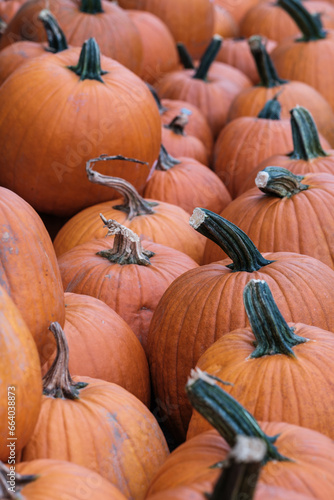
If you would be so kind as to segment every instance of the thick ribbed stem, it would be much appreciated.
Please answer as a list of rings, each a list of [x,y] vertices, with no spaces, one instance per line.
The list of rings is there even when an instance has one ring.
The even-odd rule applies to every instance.
[[[174,132],[175,134],[180,135],[185,135],[185,131],[184,130],[189,121],[188,116],[186,113],[181,112],[181,113],[174,118],[173,118],[169,124],[165,124],[164,127]]]
[[[64,50],[68,49],[66,38],[57,21],[51,12],[47,9],[43,9],[38,15],[38,19],[41,20],[45,28],[49,46],[46,50],[56,53],[60,52]]]
[[[19,493],[24,487],[37,479],[39,477],[36,475],[23,475],[19,474],[7,467],[4,463],[0,462],[0,496],[1,500],[18,500],[23,498]]]
[[[176,45],[180,61],[184,68],[185,69],[195,69],[194,63],[192,58],[185,46],[182,42],[178,42]]]
[[[92,80],[96,80],[102,83],[104,83],[101,76],[108,72],[101,70],[100,57],[100,50],[98,45],[94,38],[90,38],[90,39],[84,42],[80,55],[78,63],[76,66],[69,66],[67,67],[77,75],[80,76],[80,80],[84,80],[88,79]]]
[[[197,79],[206,80],[209,70],[217,55],[220,49],[222,42],[222,37],[219,35],[214,35],[209,45],[201,59],[200,63],[193,77],[193,78]]]
[[[104,250],[96,253],[100,256],[109,260],[110,262],[122,265],[134,264],[147,266],[151,264],[149,260],[150,257],[154,256],[153,252],[145,250],[142,248],[139,236],[129,229],[112,219],[107,220],[101,213],[100,216],[104,224],[108,229],[108,233],[107,236],[111,235],[115,235],[113,248],[109,250]]]
[[[147,163],[136,159],[125,157],[121,155],[112,156],[102,155],[100,157],[89,160],[86,164],[86,171],[89,181],[108,187],[112,188],[119,192],[124,198],[124,204],[112,207],[128,214],[128,220],[130,221],[136,216],[141,215],[154,214],[153,206],[157,206],[158,202],[150,202],[143,199],[132,185],[124,179],[104,175],[92,170],[91,164],[101,161],[105,161],[122,160],[147,165]]]
[[[156,163],[155,170],[166,171],[181,163],[180,161],[174,158],[170,155],[169,154],[166,149],[163,145],[161,145],[159,157]]]
[[[219,433],[231,447],[235,446],[237,436],[242,435],[248,437],[260,438],[265,442],[266,450],[265,463],[272,460],[283,461],[288,461],[289,459],[281,455],[274,444],[277,437],[268,437],[262,430],[253,416],[230,395],[217,385],[217,378],[210,375],[198,368],[191,371],[191,375],[186,385],[186,393],[192,405]]]
[[[257,114],[258,118],[272,120],[280,120],[281,118],[281,105],[278,99],[280,92],[278,92],[274,97],[266,102],[265,105],[258,115]]]
[[[287,83],[287,80],[281,79],[278,75],[273,63],[260,36],[254,35],[248,39],[249,46],[257,68],[260,79],[259,85],[268,88],[279,86],[283,84]]]
[[[277,5],[286,11],[292,18],[302,32],[304,36],[296,41],[305,41],[318,40],[326,38],[326,32],[323,27],[319,13],[311,14],[302,4],[299,0],[277,0]]]
[[[69,353],[67,341],[63,330],[58,322],[52,322],[49,328],[54,335],[57,345],[57,355],[52,365],[43,378],[43,394],[54,398],[75,399],[79,399],[79,390],[87,386],[87,383],[79,382],[75,383],[72,379],[68,369],[69,359]]]
[[[226,266],[235,272],[241,271],[253,272],[258,270],[272,262],[264,258],[246,234],[240,229],[232,223],[218,215],[204,208],[195,208],[189,222],[192,227],[218,245],[228,256],[234,263]]]
[[[238,435],[236,438],[236,443],[230,452],[224,465],[224,468],[214,488],[213,493],[209,496],[209,500],[251,500],[253,499],[259,476],[261,471],[262,465],[266,452],[266,443],[260,439],[247,437]]]
[[[94,14],[103,13],[102,3],[101,0],[81,0],[80,9],[81,12],[89,14]]]
[[[309,340],[294,334],[294,328],[289,327],[279,310],[275,302],[269,287],[265,281],[261,280],[252,280],[244,287],[243,298],[246,311],[253,333],[256,339],[256,348],[250,357],[257,358],[269,355],[283,354],[288,356],[295,357],[292,348]]]
[[[267,167],[258,173],[255,182],[256,186],[263,192],[266,194],[281,198],[290,198],[294,195],[308,189],[308,185],[302,183],[304,176],[294,174],[290,171],[281,167]]]
[[[292,159],[301,159],[307,161],[320,157],[324,157],[328,156],[321,146],[317,128],[310,112],[306,109],[300,106],[297,106],[291,110],[290,109],[292,134],[293,139],[294,151],[288,156]]]

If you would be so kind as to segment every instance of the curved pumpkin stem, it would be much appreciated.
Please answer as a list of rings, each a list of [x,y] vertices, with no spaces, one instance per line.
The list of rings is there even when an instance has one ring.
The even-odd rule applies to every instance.
[[[155,170],[164,171],[166,171],[181,163],[180,161],[173,157],[167,152],[166,148],[162,145],[161,144],[160,153],[158,159],[156,163]]]
[[[23,475],[19,474],[14,471],[10,470],[4,463],[0,462],[0,498],[6,500],[18,500],[18,498],[21,498],[21,495],[18,496],[18,494],[25,486],[38,479],[38,475]],[[12,481],[13,485],[10,485]]]
[[[75,383],[72,379],[68,369],[69,359],[69,353],[67,341],[63,330],[58,322],[52,322],[49,328],[56,340],[57,346],[57,352],[55,360],[47,373],[43,376],[43,394],[54,398],[77,399],[79,398],[79,390],[87,386],[87,383],[79,382]]]
[[[288,156],[292,159],[301,159],[307,161],[320,157],[324,157],[328,156],[321,146],[317,128],[312,116],[308,110],[300,106],[297,106],[291,110],[290,109],[292,134],[293,139],[294,151]]]
[[[227,267],[235,272],[242,271],[249,272],[253,272],[258,270],[272,262],[264,258],[250,239],[242,230],[232,223],[218,215],[204,208],[195,208],[193,214],[190,219],[190,224],[194,229],[208,238],[220,246],[233,262]]]
[[[209,45],[201,59],[200,63],[193,77],[195,79],[206,80],[209,70],[217,55],[219,51],[222,44],[222,37],[219,35],[214,35]]]
[[[294,328],[289,327],[279,310],[275,302],[269,287],[265,281],[261,280],[251,280],[245,287],[243,297],[245,308],[253,333],[256,339],[256,348],[250,357],[257,358],[269,355],[283,354],[288,356],[295,357],[292,347],[308,341],[309,340],[294,334]]]
[[[81,0],[80,5],[80,11],[88,14],[92,14],[103,13],[102,3],[101,0]]]
[[[297,25],[303,34],[303,37],[298,39],[300,41],[305,41],[318,40],[326,38],[327,34],[323,27],[321,19],[321,14],[318,13],[312,14],[305,8],[299,0],[277,0],[277,5],[286,11]]]
[[[184,69],[195,69],[194,63],[192,58],[185,46],[182,42],[177,42],[176,46],[181,64],[183,65]]]
[[[281,167],[276,167],[272,166],[266,168],[258,173],[255,182],[256,186],[263,192],[266,194],[275,196],[281,198],[290,198],[294,195],[308,189],[308,185],[302,183],[304,176],[302,175],[295,175],[290,171]]]
[[[145,83],[150,91],[158,107],[160,115],[164,114],[167,110],[167,108],[163,106],[157,92],[155,88],[147,82],[145,82]]]
[[[57,21],[51,12],[47,9],[43,9],[38,15],[38,19],[42,21],[45,28],[49,46],[46,50],[56,53],[60,52],[64,50],[68,49],[66,38],[64,34]]]
[[[243,499],[252,500],[256,489],[258,479],[261,471],[262,465],[266,452],[266,443],[260,439],[247,437],[239,435],[236,438],[236,443],[230,452],[227,458],[224,462],[224,468],[214,488],[213,492],[210,496],[210,500],[234,500]]]
[[[264,107],[263,108],[259,113],[257,116],[258,118],[272,120],[280,120],[281,118],[281,105],[279,101],[278,100],[278,96],[280,95],[281,91],[279,91],[274,97],[266,102]]]
[[[279,86],[288,82],[288,80],[282,79],[279,77],[272,61],[268,53],[261,37],[256,34],[248,39],[248,43],[257,68],[260,79],[259,85],[263,87],[270,88],[274,87]]]
[[[116,221],[112,219],[107,220],[101,213],[100,216],[104,224],[108,228],[108,232],[107,236],[111,235],[115,236],[113,248],[109,250],[104,250],[96,253],[100,256],[109,260],[110,262],[122,265],[134,264],[147,266],[151,264],[149,258],[155,255],[154,252],[149,251],[142,248],[139,236],[128,228],[127,228]]]
[[[125,157],[121,155],[112,156],[102,155],[100,157],[89,160],[86,164],[86,171],[89,181],[95,183],[112,188],[119,192],[124,198],[124,204],[115,206],[113,208],[124,212],[128,214],[128,220],[130,221],[135,217],[141,215],[146,215],[155,213],[152,207],[159,204],[156,202],[150,202],[141,197],[134,187],[130,183],[123,179],[104,175],[92,170],[91,164],[100,161],[105,161],[122,160],[147,165],[147,163],[136,159]]]
[[[165,128],[170,130],[177,135],[182,135],[182,136],[186,135],[184,130],[189,121],[188,116],[187,114],[182,112],[174,118],[173,118],[169,124],[165,124],[164,127]]]
[[[76,66],[69,66],[67,67],[77,75],[80,76],[80,80],[87,80],[85,79],[95,80],[104,83],[101,75],[107,74],[109,72],[101,70],[100,57],[100,50],[95,38],[91,38],[83,44],[78,63]]]
[[[289,461],[289,459],[281,455],[274,444],[278,437],[269,437],[263,432],[255,418],[237,401],[217,384],[217,378],[210,375],[197,368],[191,370],[191,374],[186,385],[186,393],[192,405],[219,433],[231,447],[235,446],[237,436],[240,435],[262,439],[265,443],[266,447],[266,453],[264,463],[272,460],[283,461]]]

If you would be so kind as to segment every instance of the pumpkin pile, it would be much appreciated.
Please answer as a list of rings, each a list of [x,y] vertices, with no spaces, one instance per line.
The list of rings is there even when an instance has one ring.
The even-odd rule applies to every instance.
[[[332,0],[162,0],[0,0],[0,500],[85,500],[329,500],[334,498],[334,90],[334,5]]]

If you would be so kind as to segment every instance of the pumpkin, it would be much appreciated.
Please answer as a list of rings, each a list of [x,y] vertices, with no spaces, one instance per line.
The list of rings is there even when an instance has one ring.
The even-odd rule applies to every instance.
[[[214,425],[216,430],[205,432],[189,440],[174,450],[156,474],[150,486],[147,497],[149,498],[155,493],[182,486],[194,488],[202,493],[212,491],[214,483],[220,474],[220,469],[224,464],[230,450],[235,444],[238,435],[261,438],[266,444],[266,455],[258,483],[271,488],[279,487],[288,490],[287,496],[278,498],[292,498],[296,495],[310,496],[319,500],[327,500],[334,490],[332,455],[333,451],[333,441],[319,432],[283,422],[259,422],[232,397],[219,386],[213,377],[198,370],[194,370],[186,386],[186,390],[193,406]]]
[[[127,12],[130,18],[136,26],[141,38],[143,50],[143,56],[141,66],[140,75],[143,80],[152,84],[164,74],[177,68],[178,64],[178,58],[174,39],[170,31],[163,21],[153,14],[144,11],[134,10],[128,10]]]
[[[156,88],[161,98],[179,99],[187,101],[199,107],[199,108],[207,119],[214,137],[216,137],[226,122],[228,112],[232,101],[239,92],[244,89],[250,87],[251,82],[242,72],[230,66],[220,63],[213,63],[221,45],[222,40],[219,35],[215,35],[212,40],[196,69],[186,69],[177,71],[167,74],[156,83]]]
[[[0,218],[2,222],[0,233],[0,285],[4,287],[18,308],[34,339],[42,362],[46,360],[55,349],[55,345],[53,337],[48,330],[50,322],[57,320],[62,326],[64,324],[65,314],[63,289],[59,270],[53,246],[49,236],[40,218],[30,205],[16,194],[5,188],[0,187]]]
[[[87,468],[66,461],[46,459],[41,459],[20,463],[14,466],[9,466],[9,468],[0,463],[0,492],[1,498],[9,500],[13,498],[11,491],[19,495],[26,500],[35,500],[40,497],[46,500],[57,500],[61,499],[72,500],[81,500],[88,497],[92,500],[125,500],[126,497],[114,486],[100,475]],[[6,482],[8,480],[12,481],[13,485]],[[9,487],[14,488],[9,491]]]
[[[241,2],[231,2],[228,0],[214,0],[214,4],[222,7],[228,11],[233,17],[238,24],[239,25],[242,19],[248,11],[252,6],[257,4],[259,0],[244,0]]]
[[[147,198],[159,200],[179,206],[188,212],[191,213],[196,206],[200,205],[211,210],[219,211],[218,206],[225,208],[230,202],[231,197],[227,189],[218,176],[204,165],[197,161],[191,158],[183,157],[174,158],[169,154],[164,146],[162,146],[159,157],[156,163],[154,171],[147,183],[145,188],[144,195]]]
[[[298,174],[324,172],[334,174],[334,150],[328,148],[324,149],[321,145],[316,125],[311,115],[307,109],[300,106],[297,106],[290,111],[293,142],[293,151],[288,154],[275,154],[268,157],[255,166],[242,184],[239,191],[240,194],[253,187],[257,173],[268,166],[273,166],[282,167],[294,173]]]
[[[281,119],[281,105],[276,94],[273,99],[269,100],[264,107],[256,117],[246,116],[237,118],[226,125],[218,136],[214,149],[214,170],[227,187],[230,193],[233,198],[237,197],[240,189],[244,181],[253,170],[260,162],[273,154],[283,151],[290,152],[292,148],[292,139],[290,122],[286,119]]]
[[[42,21],[45,28],[48,40],[48,45],[35,42],[23,41],[10,45],[3,49],[0,53],[0,86],[11,73],[30,58],[41,56],[49,52],[55,53],[60,52],[68,48],[67,42],[64,34],[59,26],[57,21],[48,9],[43,9],[40,13],[38,17]]]
[[[312,87],[300,81],[288,81],[283,79],[278,75],[272,60],[265,48],[260,36],[252,36],[249,40],[250,47],[257,66],[260,78],[260,83],[248,89],[244,89],[233,101],[229,110],[228,119],[230,121],[241,116],[254,116],[262,109],[265,103],[281,90],[284,90],[280,94],[280,101],[282,108],[282,118],[289,118],[289,113],[291,109],[297,105],[305,106],[311,113],[322,135],[328,140],[330,144],[334,144],[334,114],[328,102],[323,96]]]
[[[196,208],[190,222],[194,228],[214,241],[223,248],[230,258],[191,270],[178,277],[168,288],[161,299],[151,321],[147,345],[147,352],[155,397],[162,402],[162,412],[166,417],[166,424],[177,440],[184,438],[191,415],[191,409],[185,397],[184,386],[189,372],[207,348],[222,336],[235,329],[244,327],[248,322],[241,299],[245,284],[252,279],[264,279],[268,282],[279,308],[287,321],[302,321],[330,331],[334,330],[333,302],[334,271],[320,261],[311,257],[285,252],[260,254],[250,239],[237,227],[225,219],[205,209]]]
[[[252,280],[244,287],[243,298],[246,311],[250,323],[250,327],[233,331],[225,335],[212,345],[198,360],[197,365],[201,370],[232,383],[224,389],[242,404],[257,420],[271,422],[286,422],[315,430],[333,439],[334,433],[330,424],[332,420],[331,410],[333,403],[332,399],[333,371],[331,367],[334,362],[334,340],[330,332],[301,323],[287,323],[281,314],[274,300],[269,287],[265,281]],[[187,436],[191,437],[209,429],[208,423],[195,411],[189,425]],[[323,366],[329,367],[326,371],[322,370]],[[314,376],[321,373],[321,377]]]
[[[154,417],[143,403],[123,388],[115,384],[87,377],[71,377],[68,368],[68,349],[64,333],[57,323],[52,323],[51,328],[57,340],[58,349],[54,364],[43,378],[44,395],[38,421],[31,439],[24,449],[22,455],[22,461],[50,458],[58,460],[66,460],[85,467],[100,474],[117,487],[129,499],[143,499],[151,479],[157,469],[166,459],[168,452],[164,437]]]
[[[188,0],[164,0],[163,4],[160,0],[119,0],[119,4],[122,8],[148,11],[157,16],[165,23],[170,30],[175,40],[182,42],[186,45],[193,57],[200,57],[203,53],[213,33],[214,23],[214,9],[211,0],[193,0],[190,4]]]
[[[110,2],[103,0],[48,0],[47,7],[57,18],[69,44],[73,46],[81,46],[89,38],[94,37],[99,45],[104,56],[112,58],[136,73],[140,71],[143,56],[141,38],[137,29],[125,11],[117,6],[114,2]],[[19,40],[40,41],[45,40],[45,33],[38,20],[38,13],[46,7],[44,0],[30,0],[21,7],[7,27],[0,41],[0,49]]]
[[[299,176],[281,167],[267,167],[258,173],[255,182],[257,186],[237,198],[221,212],[221,216],[233,222],[248,235],[261,252],[294,252],[315,257],[334,269],[333,212],[334,176],[326,173],[308,173]],[[203,259],[204,263],[214,262],[226,258],[226,254],[213,242],[208,241],[205,250]]]
[[[20,195],[39,211],[68,217],[83,208],[110,198],[110,192],[106,189],[88,183],[84,168],[86,161],[103,151],[119,152],[120,148],[128,155],[152,164],[159,152],[161,140],[160,116],[153,99],[145,84],[131,72],[115,61],[102,57],[101,62],[99,48],[94,39],[89,39],[81,49],[76,48],[35,59],[17,69],[0,88],[0,99],[3,104],[0,125],[2,155],[0,162],[0,182]],[[113,161],[111,170],[135,184],[138,189],[142,191],[150,170],[148,165],[140,164],[127,170],[123,162]],[[16,127],[18,116],[20,120],[20,127]]]
[[[2,358],[0,373],[1,386],[0,397],[0,460],[5,461],[10,460],[10,464],[15,464],[16,458],[31,436],[37,421],[41,405],[42,393],[40,364],[37,349],[32,336],[18,309],[3,287],[0,287],[0,350]]]
[[[334,107],[334,90],[333,92],[334,79],[331,72],[326,70],[334,63],[334,34],[333,30],[326,31],[323,26],[319,14],[310,14],[299,0],[278,0],[278,5],[284,9],[298,26],[303,36],[295,37],[279,44],[272,53],[274,63],[282,77],[301,81],[315,88],[329,103],[332,108]],[[297,103],[303,105],[302,101]],[[304,64],[306,60],[309,64]]]
[[[103,156],[87,162],[87,175],[91,182],[100,183],[116,190],[124,197],[117,200],[98,204],[88,208],[74,216],[64,225],[55,238],[54,243],[56,254],[59,256],[76,246],[92,239],[105,237],[105,231],[100,222],[99,214],[103,213],[107,219],[114,219],[128,227],[136,233],[163,245],[169,246],[185,253],[200,263],[203,255],[205,239],[194,233],[188,225],[189,214],[179,207],[166,203],[143,199],[133,187],[123,179],[101,175],[92,169],[91,164],[95,162],[113,158]]]
[[[239,29],[237,24],[233,17],[226,9],[219,5],[214,4],[214,28],[213,33],[218,34],[224,38],[237,37],[239,33]]]
[[[144,240],[141,242],[138,236],[126,227],[111,219],[107,220],[102,216],[103,221],[108,228],[109,234],[115,235],[114,240],[106,239],[92,240],[71,249],[59,258],[59,264],[65,291],[94,296],[103,301],[120,315],[130,326],[145,348],[150,321],[161,296],[174,279],[188,270],[199,266],[190,257],[174,249]]]
[[[112,309],[103,302],[91,296],[72,293],[65,293],[65,301],[66,313],[64,329],[69,348],[69,371],[73,373],[103,380],[120,385],[134,395],[148,406],[150,399],[150,383],[147,359],[140,343],[127,323]],[[51,368],[55,356],[53,355],[43,367],[43,375]]]

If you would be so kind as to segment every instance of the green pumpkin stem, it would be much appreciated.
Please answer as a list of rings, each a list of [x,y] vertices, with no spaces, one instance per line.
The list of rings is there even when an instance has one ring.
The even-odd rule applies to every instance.
[[[0,462],[0,498],[3,500],[16,500],[23,499],[19,493],[25,486],[38,479],[38,475],[21,475],[14,471],[13,475],[11,470],[2,462]],[[10,481],[13,476],[15,477],[14,482],[15,482],[14,491],[9,490],[9,485],[7,481]]]
[[[154,256],[154,252],[149,251],[142,248],[139,236],[128,228],[127,228],[116,221],[112,219],[107,220],[101,213],[100,216],[104,224],[104,226],[108,228],[108,232],[107,236],[111,235],[115,236],[113,248],[106,250],[97,252],[97,255],[107,259],[112,263],[116,263],[120,265],[126,265],[131,264],[144,265],[146,266],[151,264],[149,258]]]
[[[231,448],[236,444],[237,435],[262,439],[265,443],[266,447],[266,451],[264,462],[273,461],[289,461],[289,459],[281,455],[274,444],[278,437],[269,437],[263,432],[255,418],[236,400],[219,386],[217,384],[217,378],[210,375],[198,368],[191,370],[191,375],[186,385],[186,393],[192,405],[219,433]]]
[[[80,80],[87,80],[85,79],[100,81],[98,82],[104,83],[101,76],[108,73],[101,69],[100,58],[100,50],[95,38],[91,38],[84,42],[80,55],[78,63],[76,66],[68,66],[68,70],[69,69],[75,73],[76,75],[80,76]]]
[[[94,14],[103,13],[102,3],[101,0],[81,0],[80,5],[80,11],[84,13],[90,14]]]
[[[206,80],[209,70],[217,55],[219,51],[222,44],[222,37],[219,35],[214,35],[209,45],[201,59],[198,67],[193,77],[193,78],[197,79]]]
[[[166,148],[162,145],[161,144],[160,153],[158,159],[156,163],[155,170],[166,171],[181,163],[180,161],[174,158],[167,152]]]
[[[163,106],[157,92],[155,88],[147,82],[145,82],[153,97],[156,103],[159,110],[160,115],[164,114],[167,110],[167,108]]]
[[[87,386],[87,383],[73,381],[69,372],[69,351],[67,341],[63,330],[58,322],[52,322],[49,328],[56,340],[57,346],[57,353],[53,364],[43,378],[43,394],[54,398],[75,399],[79,399],[79,390]]]
[[[295,354],[292,348],[299,344],[307,342],[308,339],[298,336],[294,332],[294,328],[289,327],[279,310],[275,302],[269,287],[265,281],[261,280],[252,280],[244,287],[243,298],[246,311],[253,333],[256,339],[256,348],[250,357],[255,359],[263,356],[280,354],[295,357]]]
[[[220,246],[223,250],[234,263],[227,266],[230,269],[235,272],[241,271],[250,272],[250,273],[258,270],[272,262],[264,258],[250,239],[243,231],[232,223],[218,215],[204,208],[195,208],[193,214],[190,219],[190,224],[194,229],[208,238]]]
[[[292,159],[299,159],[307,161],[320,157],[324,157],[328,156],[321,146],[317,128],[310,112],[306,109],[300,106],[297,106],[290,111],[293,142],[294,147],[293,152],[288,156]]]
[[[268,53],[261,37],[256,34],[248,39],[248,43],[257,68],[260,79],[259,85],[266,88],[271,88],[279,86],[283,84],[287,83],[287,80],[281,79],[278,75],[271,58]]]
[[[41,20],[45,28],[49,46],[46,50],[56,53],[60,52],[64,50],[68,49],[66,38],[56,19],[50,11],[44,8],[38,15],[38,19]]]
[[[258,480],[266,453],[266,443],[260,439],[247,437],[239,435],[236,438],[236,443],[230,452],[225,463],[224,468],[214,487],[213,493],[209,496],[209,500],[251,500],[253,499]]]
[[[255,182],[256,186],[263,192],[268,195],[271,195],[280,198],[290,198],[294,195],[308,189],[308,185],[302,183],[304,176],[294,174],[290,171],[281,167],[269,166],[258,173]]]
[[[305,41],[318,40],[326,38],[326,32],[323,27],[320,15],[322,15],[318,13],[312,14],[301,4],[300,0],[277,0],[277,5],[286,11],[291,17],[297,25],[302,33],[303,34],[302,38],[297,39],[297,41]]]
[[[165,124],[164,127],[165,128],[170,130],[177,135],[182,135],[182,136],[186,135],[185,130],[184,130],[189,121],[188,116],[187,114],[182,112],[182,109],[180,113],[180,114],[173,118],[169,124]]]
[[[183,65],[184,69],[195,69],[194,63],[192,58],[184,44],[181,42],[177,42],[176,46],[181,64]]]
[[[103,175],[97,172],[92,169],[91,164],[100,161],[105,161],[122,160],[147,165],[147,163],[136,159],[125,157],[121,155],[112,156],[102,155],[99,157],[88,161],[86,165],[86,171],[89,181],[98,184],[114,189],[124,197],[124,204],[115,206],[113,208],[129,214],[127,218],[130,222],[134,217],[141,215],[146,215],[155,213],[152,207],[157,206],[158,202],[150,202],[141,197],[134,187],[128,182],[125,179]]]
[[[263,108],[259,113],[257,116],[258,118],[272,120],[280,120],[281,118],[281,105],[279,101],[278,102],[278,97],[281,92],[278,92],[274,97],[266,102],[264,107]]]

